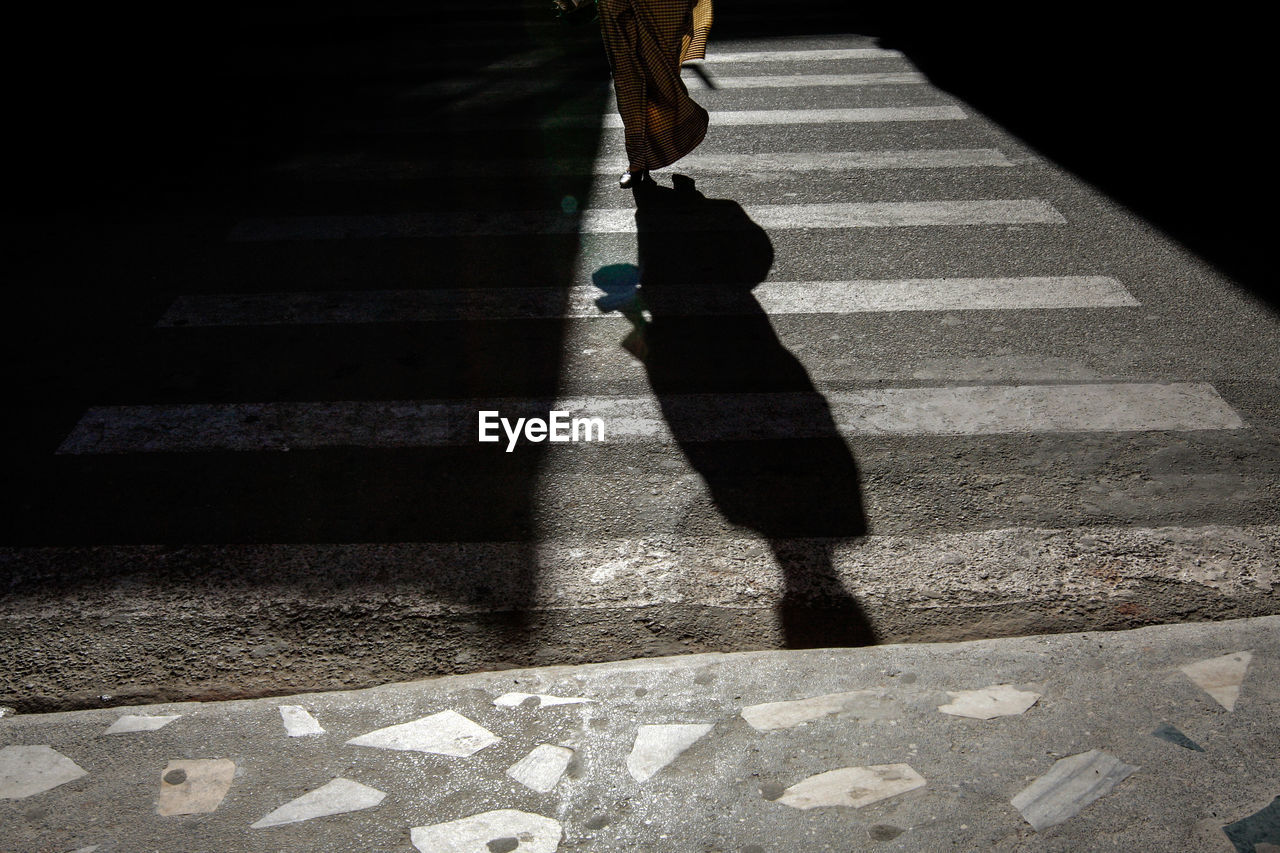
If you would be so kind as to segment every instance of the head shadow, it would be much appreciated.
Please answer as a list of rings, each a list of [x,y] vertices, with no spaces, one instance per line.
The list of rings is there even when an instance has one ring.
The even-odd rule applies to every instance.
[[[856,461],[839,433],[826,398],[816,390],[805,368],[782,343],[752,289],[766,278],[775,258],[767,233],[733,200],[705,198],[687,177],[676,175],[672,190],[648,182],[635,192],[639,268],[618,264],[598,270],[593,278],[606,295],[597,301],[602,310],[620,310],[635,326],[623,345],[642,361],[670,431],[693,468],[702,476],[718,511],[730,524],[749,529],[766,539],[784,576],[785,592],[778,610],[784,643],[789,648],[874,644],[875,632],[855,598],[842,585],[832,563],[832,550],[838,542],[866,534]]]

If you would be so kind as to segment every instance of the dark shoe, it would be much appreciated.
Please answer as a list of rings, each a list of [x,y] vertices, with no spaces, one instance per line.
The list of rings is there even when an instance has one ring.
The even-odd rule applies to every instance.
[[[628,170],[622,174],[619,183],[620,188],[625,189],[632,189],[637,187],[648,180],[648,170],[641,170],[634,172]]]

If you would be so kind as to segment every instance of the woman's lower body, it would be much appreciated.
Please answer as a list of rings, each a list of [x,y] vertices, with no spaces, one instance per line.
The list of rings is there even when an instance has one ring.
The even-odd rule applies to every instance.
[[[706,34],[711,24],[711,0],[597,0],[603,39],[613,74],[619,112],[624,126],[629,175],[641,175],[649,170],[668,166],[691,152],[704,138],[708,123],[708,112],[690,98],[679,71],[684,60],[704,58]]]

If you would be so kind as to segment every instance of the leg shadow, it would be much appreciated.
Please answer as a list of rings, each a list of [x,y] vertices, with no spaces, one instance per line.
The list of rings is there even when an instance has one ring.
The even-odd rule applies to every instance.
[[[785,591],[779,614],[786,648],[863,645],[875,642],[875,632],[855,598],[842,585],[832,565],[832,549],[839,540],[864,535],[866,528],[855,461],[837,429],[826,399],[817,391],[801,363],[783,346],[751,289],[766,277],[774,259],[767,233],[732,200],[709,199],[697,192],[691,179],[676,175],[674,190],[648,183],[636,192],[640,288],[628,298],[627,278],[638,275],[632,266],[607,267],[597,272],[595,281],[607,292],[600,306],[624,311],[636,328],[623,344],[642,360],[668,425],[685,456],[704,479],[719,511],[730,523],[756,531],[767,540],[784,575]]]

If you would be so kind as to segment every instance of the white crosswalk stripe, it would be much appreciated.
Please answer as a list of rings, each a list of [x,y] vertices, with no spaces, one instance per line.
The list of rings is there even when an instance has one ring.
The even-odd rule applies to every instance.
[[[635,233],[637,226],[635,209],[587,209],[579,215],[541,211],[422,213],[379,215],[317,216],[248,220],[238,223],[228,236],[231,241],[270,241],[399,238],[470,235]],[[1036,199],[827,203],[744,206],[747,215],[764,229],[830,229],[935,226],[1061,224],[1067,221],[1047,201]],[[654,229],[693,231],[699,228],[700,217],[692,214],[666,216]]]
[[[674,168],[699,175],[834,172],[866,170],[998,168],[1012,167],[1016,164],[997,148],[974,149],[869,150],[820,152],[763,152],[751,154],[695,153],[681,160]],[[517,160],[372,160],[368,157],[299,159],[281,164],[273,169],[275,174],[330,181],[403,180],[438,177],[445,174],[461,177],[504,177],[512,175],[557,176],[592,174],[614,175],[623,154],[620,149],[598,158]]]
[[[815,153],[777,153],[763,152],[749,155],[737,154],[694,154],[680,162],[682,168],[701,174],[791,172],[874,170],[889,169],[929,169],[983,167],[1008,167],[1014,165],[1004,154],[995,149],[951,149],[947,150],[914,150],[842,151]],[[616,158],[598,161],[597,172],[610,174],[616,170]]]
[[[875,48],[838,48],[836,49],[804,49],[761,51],[717,51],[713,49],[708,50],[706,62],[713,63],[791,62],[842,61],[855,61],[903,58],[903,54],[898,50]]]
[[[717,75],[710,76],[711,85],[698,87],[700,96],[719,90],[829,87],[855,87],[922,84],[927,82],[927,78],[919,72],[874,72],[874,73],[725,76]],[[686,74],[686,78],[696,80],[699,76]]]
[[[466,129],[496,133],[533,130],[554,131],[590,130],[599,132],[607,138],[624,130],[618,113],[607,113],[602,116],[594,112],[568,110],[554,115],[532,118],[493,114],[489,97],[479,97],[472,100],[463,99],[455,102],[444,122],[439,116],[397,116],[375,121],[355,121],[338,117],[328,119],[320,125],[325,134],[358,133],[368,135],[418,135],[437,136]],[[801,125],[875,124],[949,122],[963,121],[971,117],[959,105],[945,104],[901,106],[840,107],[807,109],[708,110],[711,124],[717,127],[753,126],[758,127],[791,127]],[[469,114],[477,107],[485,107],[475,119]]]
[[[953,121],[968,119],[968,114],[957,105],[935,106],[870,107],[858,108],[833,108],[798,110],[734,110],[710,112],[710,123],[721,127],[740,126],[910,122]],[[547,126],[593,124],[599,120],[593,118],[571,116],[548,120]],[[604,117],[603,127],[607,129],[622,129],[621,116],[610,114]]]
[[[706,78],[687,68],[683,75],[689,88],[698,90],[700,97],[714,96],[715,92],[722,90],[763,89],[787,89],[817,87],[861,87],[910,85],[927,83],[927,78],[919,72],[909,71],[830,74],[738,75],[707,74]],[[464,77],[423,84],[396,96],[399,101],[411,101],[418,98],[442,98],[511,97],[556,92],[564,86],[564,81],[554,78],[519,80]],[[590,86],[596,90],[612,93],[612,84],[606,81]]]
[[[605,442],[672,441],[662,409],[653,398],[600,398],[562,399],[546,405],[526,400],[489,400],[461,404],[405,401],[367,402],[203,404],[91,408],[58,451],[65,454],[284,449],[303,449],[330,446],[392,447],[471,446],[478,442],[479,412],[490,411],[514,423],[517,418],[547,417],[550,411],[565,412],[568,418],[601,419]],[[974,435],[1031,432],[1121,432],[1125,431],[1239,429],[1244,423],[1210,386],[1198,383],[1118,383],[1106,384],[902,388],[826,394],[838,431],[848,435]],[[667,412],[678,411],[681,422],[696,424],[696,432],[682,434],[682,441],[710,441],[820,437],[829,434],[817,395],[798,394],[680,395],[663,399]],[[493,436],[503,435],[495,419]]]
[[[602,313],[595,303],[604,293],[594,286],[584,285],[566,289],[548,287],[306,292],[180,295],[157,324],[164,327],[400,322],[574,318],[600,317]],[[1117,279],[1101,276],[1063,276],[1055,277],[933,279],[864,281],[764,282],[751,291],[757,303],[769,314],[837,314],[863,312],[1131,307],[1140,304]],[[740,309],[738,301],[721,299],[716,289],[698,289],[695,285],[681,289],[682,304],[674,307],[677,312],[693,314],[731,314]]]

